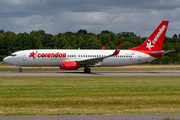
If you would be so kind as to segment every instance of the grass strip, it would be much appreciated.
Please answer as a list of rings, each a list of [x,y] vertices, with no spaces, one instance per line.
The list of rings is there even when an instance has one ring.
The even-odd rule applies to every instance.
[[[0,116],[5,116],[44,115],[91,115],[114,114],[144,114],[167,113],[180,113],[180,77],[114,77],[113,78],[109,77],[0,77]]]

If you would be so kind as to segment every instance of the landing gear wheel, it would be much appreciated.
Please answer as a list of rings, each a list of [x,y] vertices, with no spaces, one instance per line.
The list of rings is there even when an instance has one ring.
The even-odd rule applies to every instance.
[[[21,67],[19,70],[20,74],[22,71]]]
[[[91,69],[89,68],[84,68],[84,72],[86,73],[90,73],[91,71]]]
[[[90,67],[89,69],[88,67],[86,70],[87,73],[90,73],[91,71]]]

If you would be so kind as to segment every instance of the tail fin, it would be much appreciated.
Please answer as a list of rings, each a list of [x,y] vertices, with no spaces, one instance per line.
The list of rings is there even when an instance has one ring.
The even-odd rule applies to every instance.
[[[148,52],[153,51],[161,51],[162,49],[163,44],[165,36],[169,21],[165,20],[163,20],[160,24],[148,38],[144,43],[139,46],[133,48],[127,49],[130,50],[145,51],[150,51]]]

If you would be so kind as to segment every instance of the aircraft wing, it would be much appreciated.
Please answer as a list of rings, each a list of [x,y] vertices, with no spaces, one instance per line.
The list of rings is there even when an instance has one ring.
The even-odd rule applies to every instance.
[[[122,42],[115,51],[114,53],[107,56],[105,56],[94,58],[84,60],[76,61],[81,65],[93,65],[97,64],[98,66],[98,63],[103,62],[104,59],[109,57],[118,55],[122,46]]]
[[[158,55],[168,53],[176,50],[173,50],[175,49],[171,50],[167,50],[167,51],[162,50],[161,52],[156,52],[150,54],[152,55]]]

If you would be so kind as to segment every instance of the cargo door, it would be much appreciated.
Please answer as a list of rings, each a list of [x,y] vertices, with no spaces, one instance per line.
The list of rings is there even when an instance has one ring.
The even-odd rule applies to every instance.
[[[141,54],[139,52],[137,55],[137,60],[140,61],[141,61]]]

